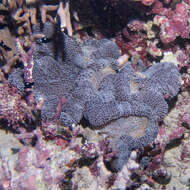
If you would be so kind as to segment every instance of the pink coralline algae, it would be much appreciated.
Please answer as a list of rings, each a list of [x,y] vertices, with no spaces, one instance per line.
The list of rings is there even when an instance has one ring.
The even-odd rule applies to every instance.
[[[190,147],[189,149],[190,145],[190,142],[186,142],[188,143],[183,143],[183,145],[181,149],[181,156],[180,157],[182,161],[186,162],[190,162]]]
[[[17,88],[13,87],[10,87],[8,83],[5,79],[3,75],[1,75],[0,88],[0,100],[1,98],[0,107],[0,119],[4,119],[6,123],[7,121],[8,123],[8,125],[11,126],[16,129],[19,125],[20,124],[26,124],[27,119],[28,120],[28,124],[33,122],[35,120],[32,111],[31,107],[27,105],[27,104],[22,98],[22,97]],[[18,82],[18,84],[21,84],[23,82]]]
[[[179,142],[183,139],[184,135],[185,129],[181,127],[177,127],[168,134],[166,131],[165,126],[161,126],[160,129],[159,133],[155,140],[154,141],[154,148],[148,153],[152,156],[151,161],[152,162],[149,162],[147,166],[146,171],[151,172],[153,172],[160,169],[161,166],[164,162],[164,156],[167,149],[167,147],[171,146],[171,145],[176,143],[178,140]],[[182,149],[181,154],[181,158],[185,158],[186,156]],[[188,153],[187,154],[188,156]]]
[[[187,112],[187,114],[186,112],[182,118],[183,123],[186,127],[187,125],[187,128],[190,128],[190,112]]]
[[[190,6],[189,1],[183,1],[179,3],[175,3],[171,1],[166,1],[166,2],[155,0],[157,1],[147,1],[146,9],[148,7],[150,8],[146,11],[146,16],[138,18],[129,19],[121,30],[116,34],[115,39],[117,44],[120,48],[123,54],[127,54],[131,59],[134,65],[136,64],[136,60],[141,59],[147,66],[151,65],[151,61],[156,59],[160,60],[166,51],[170,51],[175,52],[180,66],[185,65],[189,62],[189,50],[188,50],[190,27],[189,21],[190,19],[189,12]],[[176,48],[178,48],[181,53],[177,52],[176,54]],[[149,2],[152,6],[148,6]],[[143,8],[141,7],[143,12],[145,7]],[[183,63],[182,59],[185,61]],[[143,4],[143,1],[140,2]]]
[[[147,61],[147,50],[148,46],[146,42],[147,37],[145,35],[141,35],[134,33],[136,34],[128,34],[130,33],[126,30],[128,29],[123,29],[123,31],[118,34],[117,34],[116,38],[116,42],[117,44],[120,48],[123,53],[126,53],[137,59],[141,59],[145,64]],[[142,29],[142,23],[136,22],[138,23],[133,23],[129,24],[129,27],[133,30]],[[127,42],[122,38],[125,38],[129,40],[129,42]]]
[[[177,4],[175,10],[173,11],[170,9],[164,8],[162,3],[158,1],[154,6],[152,10],[152,13],[160,14],[154,17],[154,23],[156,23],[159,27],[160,25],[160,38],[163,43],[168,43],[173,42],[179,35],[181,38],[185,38],[188,39],[189,37],[190,29],[190,25],[188,21],[190,18],[189,14],[188,14],[190,7],[187,3],[184,2]]]
[[[0,159],[0,186],[2,189],[13,190],[38,190],[40,185],[44,187],[42,189],[50,190],[55,189],[57,190],[63,188],[62,183],[66,178],[66,173],[70,171],[72,167],[72,162],[77,159],[77,155],[74,151],[70,150],[70,147],[64,149],[64,153],[62,148],[57,146],[54,144],[49,144],[43,139],[43,135],[41,130],[37,129],[30,133],[32,138],[32,135],[37,137],[37,141],[35,146],[31,147],[30,145],[25,146],[20,144],[18,140],[14,140],[17,151],[14,155],[10,153],[10,157],[14,160],[8,159],[10,158],[5,157],[5,160]],[[9,143],[6,148],[8,153],[12,146],[13,137],[7,137],[9,138],[5,141]],[[23,133],[22,136],[26,136],[28,134]],[[1,148],[1,153],[3,152]]]

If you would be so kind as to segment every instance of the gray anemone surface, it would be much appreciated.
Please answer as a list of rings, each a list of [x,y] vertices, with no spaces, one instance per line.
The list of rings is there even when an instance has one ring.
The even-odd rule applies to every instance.
[[[114,42],[106,39],[100,40],[90,40],[80,43],[64,34],[61,34],[59,39],[48,42],[38,41],[36,47],[34,54],[34,67],[33,72],[34,86],[33,86],[36,102],[42,97],[44,101],[41,112],[42,120],[53,121],[57,106],[63,96],[68,100],[63,104],[59,120],[65,125],[77,124],[84,117],[92,127],[103,127],[106,132],[115,139],[115,148],[118,152],[118,156],[115,167],[121,169],[128,158],[131,151],[136,148],[143,147],[153,141],[158,132],[158,121],[162,119],[168,112],[168,106],[164,98],[164,94],[168,94],[172,97],[178,93],[180,86],[178,69],[173,63],[157,63],[148,69],[141,73],[135,72],[130,63],[125,64],[121,69],[117,60],[120,55],[120,50]],[[22,83],[18,81],[20,74],[20,72],[13,72],[10,76],[10,80],[13,85],[23,88]],[[51,23],[46,23],[42,32],[49,38],[54,38],[54,34]],[[38,33],[39,30],[37,26],[34,32]]]

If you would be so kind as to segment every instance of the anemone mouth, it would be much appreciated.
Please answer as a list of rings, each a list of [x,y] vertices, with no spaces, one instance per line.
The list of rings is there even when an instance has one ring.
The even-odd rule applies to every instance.
[[[114,169],[121,169],[124,164],[128,159],[132,150],[143,147],[147,145],[153,141],[156,137],[158,133],[158,126],[156,120],[152,119],[152,117],[147,114],[143,116],[131,115],[127,117],[122,117],[109,123],[104,129],[100,129],[105,133],[107,134],[109,139],[110,145],[113,150],[118,152],[118,154],[111,164]]]
[[[119,139],[125,143],[128,143],[125,141],[129,141],[127,139],[131,139],[134,143],[139,141],[139,140],[148,136],[149,136],[148,133],[151,132],[150,128],[155,128],[155,123],[147,116],[140,116],[133,115],[126,117],[122,117],[118,119],[112,121],[108,124],[101,128],[99,131],[101,134],[105,134],[110,140],[111,145],[114,150],[117,150],[117,146],[118,142]],[[145,139],[146,142],[150,141],[147,139]],[[126,137],[128,138],[125,139],[125,136]],[[151,130],[154,131],[154,129]],[[141,143],[144,144],[144,142]]]
[[[108,124],[102,127],[101,128],[100,133],[103,133],[108,135],[109,137],[114,138],[117,136],[117,137],[121,137],[123,135],[131,136],[134,140],[135,139],[142,137],[146,132],[146,130],[148,127],[150,119],[146,116],[130,116],[128,117],[122,117],[118,119],[112,121]]]
[[[130,89],[131,93],[137,93],[141,90],[140,89],[139,83],[132,80],[130,80]]]
[[[148,77],[143,73],[139,72],[135,72],[135,74],[136,76],[144,79]]]
[[[150,120],[146,117],[132,116],[128,116],[130,117],[125,118],[125,120],[123,124],[124,131],[126,131],[126,133],[129,137],[130,136],[135,139],[139,138],[143,136],[144,136],[146,130],[148,126],[148,121]]]
[[[104,78],[110,74],[112,74],[117,73],[109,66],[106,67],[99,71],[94,72],[94,74],[90,77],[90,81],[94,87],[98,90],[100,86],[100,85]]]

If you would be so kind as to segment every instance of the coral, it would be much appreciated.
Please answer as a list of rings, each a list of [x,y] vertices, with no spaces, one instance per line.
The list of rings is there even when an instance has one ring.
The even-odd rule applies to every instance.
[[[179,35],[182,38],[189,38],[190,26],[187,20],[189,19],[188,11],[190,8],[188,4],[184,2],[180,3],[177,4],[174,11],[173,10],[164,8],[162,3],[158,1],[154,6],[153,10],[152,11],[153,13],[157,13],[159,14],[162,9],[161,15],[163,16],[156,15],[154,18],[154,22],[156,25],[160,25],[161,30],[160,33],[160,38],[163,43],[169,43],[173,42]]]
[[[25,136],[26,138],[27,134],[25,133],[19,134],[21,138],[17,139],[11,134],[6,134],[1,129],[1,144],[0,151],[1,155],[0,164],[0,172],[1,170],[0,179],[0,185],[5,189],[12,189],[16,190],[21,189],[28,189],[32,190],[41,188],[42,189],[61,189],[62,183],[66,178],[67,172],[71,171],[72,166],[71,164],[73,159],[76,159],[78,155],[73,151],[69,147],[63,150],[62,148],[53,144],[45,142],[41,129],[37,129],[27,135],[29,139],[36,135],[36,143],[31,148],[31,145],[24,145],[20,143],[19,139],[21,139]],[[4,147],[4,151],[3,149],[2,144]],[[7,146],[3,144],[6,143]],[[12,151],[15,150],[15,153]]]
[[[141,15],[134,18],[129,19],[116,35],[115,39],[117,44],[121,49],[123,54],[127,54],[133,60],[133,64],[136,65],[136,60],[141,59],[145,64],[149,66],[153,60],[157,62],[162,59],[162,57],[166,52],[171,51],[177,53],[176,51],[177,47],[180,52],[181,50],[181,58],[178,58],[178,65],[185,65],[185,63],[190,58],[186,55],[188,54],[188,50],[190,26],[188,21],[189,19],[189,14],[188,14],[190,7],[188,1],[181,1],[177,3],[170,1],[164,2],[156,0],[155,1],[151,1],[141,1],[141,3],[146,5],[147,9],[140,7],[142,12],[146,9],[146,16]],[[139,3],[136,3],[135,7],[139,7]],[[186,59],[183,61],[179,59]],[[148,6],[151,4],[153,6]],[[118,7],[120,10],[122,9]],[[139,15],[138,14],[133,15]],[[168,61],[171,62],[171,60]]]
[[[67,29],[68,33],[69,37],[70,35],[71,37],[73,32],[70,18],[70,16],[69,1],[65,1],[64,5],[63,2],[60,1],[59,7],[57,11],[58,16],[59,14],[60,20],[60,27],[64,32],[65,27]]]
[[[18,51],[19,53],[24,66],[24,78],[25,82],[30,83],[34,82],[33,81],[32,75],[34,63],[33,60],[33,58],[32,58],[35,46],[33,43],[29,51],[27,51],[27,54],[24,50],[18,38],[17,41],[17,45]]]
[[[34,86],[34,92],[36,99],[37,103],[42,97],[44,101],[41,112],[42,116],[45,120],[52,120],[55,113],[59,101],[65,93],[72,89],[74,80],[77,75],[79,69],[73,67],[73,69],[72,70],[72,65],[65,65],[67,64],[62,65],[51,57],[49,56],[44,56],[36,62],[35,63],[33,73],[33,77],[35,85]],[[65,82],[63,81],[67,81],[67,83]],[[61,77],[64,76],[64,78]]]
[[[119,32],[116,37],[116,43],[120,48],[123,54],[125,54],[125,53],[131,57],[132,57],[138,60],[139,59],[141,59],[143,62],[147,64],[147,50],[148,46],[147,41],[147,36],[146,36],[143,34],[141,35],[137,33],[133,34],[129,33],[130,32],[126,29],[128,28],[125,28],[121,31],[123,32]],[[129,40],[126,42],[125,38]]]
[[[188,126],[184,124],[183,116],[188,115],[189,105],[189,92],[183,92],[178,95],[176,105],[169,113],[164,119],[163,123],[160,127],[159,133],[153,144],[152,149],[148,154],[148,158],[152,160],[148,164],[147,168],[145,172],[151,173],[152,179],[160,184],[165,184],[167,189],[175,186],[177,180],[178,181],[180,188],[185,188],[184,184],[187,188],[188,184],[187,176],[186,174],[190,171],[188,166],[189,162],[189,130]],[[175,171],[177,171],[175,180],[171,175]],[[185,169],[181,172],[181,165],[183,165]],[[175,166],[173,167],[169,164],[174,164]],[[174,158],[171,156],[175,154]],[[160,189],[157,186],[156,189]]]
[[[65,96],[66,98],[66,102],[60,107],[62,107],[60,111],[61,111],[60,120],[63,123],[68,126],[70,126],[74,123],[75,124],[79,123],[82,118],[83,114],[84,106],[84,104],[76,99],[76,98],[69,96]]]
[[[145,113],[149,113],[151,112],[152,117],[158,119],[156,120],[161,120],[167,114],[168,110],[168,105],[164,99],[164,97],[162,96],[160,96],[160,94],[154,91],[148,91],[147,89],[143,89],[138,96],[133,95],[131,98],[132,102],[132,106],[134,101],[135,105],[134,106],[134,113],[142,114]],[[136,107],[137,102],[142,104],[140,105],[143,107]]]
[[[11,69],[12,66],[15,65],[16,60],[18,59],[18,55],[16,55],[17,50],[16,49],[16,45],[14,37],[11,35],[11,31],[7,26],[4,30],[0,29],[0,57],[2,70],[6,73],[9,73]]]
[[[71,36],[73,32],[71,22],[70,14],[70,10],[69,6],[70,2],[68,1],[63,2],[61,1],[57,1],[57,0],[50,4],[50,3],[46,2],[42,2],[38,0],[21,1],[19,0],[17,1],[3,1],[2,4],[4,8],[4,11],[10,12],[9,19],[11,18],[15,24],[19,26],[17,28],[16,26],[17,32],[20,35],[27,33],[31,34],[32,32],[32,25],[37,23],[37,12],[39,11],[40,13],[42,22],[45,23],[47,20],[52,21],[56,20],[56,19],[53,18],[55,17],[59,17],[59,21],[58,18],[56,23],[60,23],[60,26],[61,30],[67,29],[68,34]],[[54,15],[57,15],[53,17],[49,12],[53,12],[57,13]]]

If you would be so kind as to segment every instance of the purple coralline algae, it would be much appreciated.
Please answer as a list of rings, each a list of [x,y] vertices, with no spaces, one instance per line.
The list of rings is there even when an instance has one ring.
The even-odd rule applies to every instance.
[[[2,125],[3,126],[7,124],[15,129],[21,124],[23,125],[28,124],[26,125],[34,124],[34,116],[32,112],[32,110],[27,107],[27,103],[23,100],[21,95],[18,90],[18,89],[14,87],[15,86],[10,87],[7,81],[4,77],[0,71],[0,99],[1,97],[0,106],[0,119],[3,120]],[[15,80],[16,81],[19,83],[16,83],[20,88],[21,87],[19,90],[23,90],[22,86],[24,86],[23,84],[20,86],[21,82],[17,77]]]
[[[55,35],[50,23],[46,23],[42,32],[46,37],[36,42],[36,46],[33,57],[34,63],[32,74],[34,83],[33,88],[35,99],[38,104],[43,98],[43,104],[41,110],[41,117],[43,121],[52,121],[56,118],[64,125],[71,126],[80,122],[82,118],[86,119],[91,127],[98,128],[106,131],[108,135],[113,137],[113,148],[118,152],[114,168],[121,169],[129,157],[132,150],[143,147],[152,142],[158,134],[158,121],[162,119],[168,113],[168,106],[164,98],[165,95],[172,97],[178,93],[180,86],[178,69],[173,63],[156,63],[146,70],[142,72],[135,71],[130,63],[126,63],[120,69],[118,59],[120,56],[120,50],[114,42],[106,39],[102,40],[88,40],[82,44],[64,34]],[[17,86],[17,81],[13,81],[11,76],[11,82]],[[67,100],[61,101],[63,97]],[[55,37],[55,41],[51,39]]]
[[[178,4],[176,4],[175,10],[169,9],[171,8],[168,9],[164,7],[162,2],[158,1],[159,2],[156,2],[152,10],[152,13],[157,14],[159,14],[154,17],[154,22],[158,24],[159,25],[161,30],[160,33],[160,38],[163,43],[170,43],[172,42],[179,36],[184,39],[186,38],[188,39],[189,38],[190,26],[188,22],[189,16],[188,12],[190,8],[189,4],[185,2],[185,1]]]

